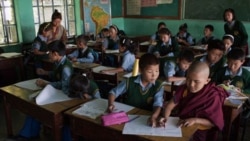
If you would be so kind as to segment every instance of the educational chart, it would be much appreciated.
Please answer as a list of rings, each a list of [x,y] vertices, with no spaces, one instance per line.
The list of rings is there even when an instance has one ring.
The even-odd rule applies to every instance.
[[[102,28],[107,27],[110,25],[111,25],[111,0],[83,0],[83,9],[84,15],[85,33],[94,33],[95,35],[100,32]]]

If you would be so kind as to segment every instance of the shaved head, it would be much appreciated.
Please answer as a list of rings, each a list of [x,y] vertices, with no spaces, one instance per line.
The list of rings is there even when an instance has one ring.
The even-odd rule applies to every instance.
[[[199,74],[197,73],[202,73],[202,77],[203,76],[207,78],[209,77],[210,70],[209,72],[209,66],[206,64],[208,63],[197,61],[195,62],[193,62],[190,66],[187,72],[187,76],[188,75],[191,73],[195,73]]]

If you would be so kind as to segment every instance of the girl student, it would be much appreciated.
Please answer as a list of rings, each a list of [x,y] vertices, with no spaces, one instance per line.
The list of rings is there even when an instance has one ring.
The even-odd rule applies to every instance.
[[[136,58],[135,56],[139,50],[139,48],[138,43],[126,37],[122,37],[120,40],[119,45],[119,52],[123,54],[123,58],[121,64],[118,68],[106,70],[103,70],[100,72],[105,73],[111,73],[126,72],[132,72],[133,66]]]

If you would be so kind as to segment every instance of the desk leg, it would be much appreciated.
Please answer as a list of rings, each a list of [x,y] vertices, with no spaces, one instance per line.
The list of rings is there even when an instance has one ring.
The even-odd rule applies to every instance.
[[[9,137],[12,136],[13,136],[12,121],[11,115],[10,112],[10,105],[7,101],[6,97],[3,93],[3,101],[4,107],[5,117],[6,121],[7,133]]]
[[[52,126],[52,130],[54,137],[54,141],[61,141],[62,131],[61,132],[62,129],[61,124],[57,122],[61,121],[57,119],[60,119],[57,117],[55,117],[54,120],[54,125]],[[59,117],[61,118],[63,117]]]
[[[235,123],[235,127],[234,128],[235,132],[233,136],[235,138],[232,140],[236,141],[237,140],[239,128],[240,116],[239,117],[241,110],[242,112],[242,108],[236,109],[237,108],[233,109],[234,108],[230,107],[225,106],[223,110],[224,110],[224,120],[225,120],[224,122],[225,126],[224,124],[223,135],[223,141],[230,141],[230,137],[231,133],[232,123]]]

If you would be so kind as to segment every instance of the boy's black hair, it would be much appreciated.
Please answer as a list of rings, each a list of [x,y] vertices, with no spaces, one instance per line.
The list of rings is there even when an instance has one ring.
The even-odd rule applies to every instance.
[[[87,77],[84,76],[80,74],[73,74],[70,79],[69,86],[69,97],[73,97],[82,98],[82,94],[87,93],[88,93],[88,88],[89,90],[90,83]]]
[[[159,22],[157,27],[157,31],[161,26],[165,26],[166,28],[166,24],[163,22]]]
[[[142,55],[139,61],[139,66],[140,70],[144,70],[147,66],[152,65],[159,65],[159,61],[157,57],[154,55],[149,53],[145,53],[147,54]]]
[[[53,54],[53,52],[57,52],[60,56],[64,56],[66,52],[66,48],[64,43],[63,42],[59,40],[56,40],[48,44],[48,50],[52,52]]]
[[[216,40],[211,40],[208,44],[208,46],[207,51],[214,50],[212,49],[217,49],[223,51],[224,52],[225,51],[225,47],[224,43],[220,40],[218,39],[214,39]]]
[[[234,9],[230,8],[226,9],[225,9],[223,14],[223,18],[225,22],[226,20],[225,16],[227,12],[228,12],[232,13],[233,19],[231,20],[235,20],[236,18]]]
[[[205,28],[207,28],[211,31],[212,31],[213,33],[214,29],[213,25],[208,24],[208,25],[205,26]]]
[[[230,50],[227,55],[227,59],[238,60],[245,60],[245,52],[240,48],[234,48]]]
[[[158,33],[161,35],[162,34],[171,35],[171,31],[167,28],[161,28]]]
[[[87,45],[87,43],[90,39],[90,37],[85,35],[79,35],[78,37],[77,35],[76,41],[79,42],[84,43],[82,44]]]
[[[108,32],[110,30],[108,28],[104,28],[100,31],[103,32]]]
[[[189,49],[185,49],[181,51],[178,58],[179,58],[179,61],[185,60],[189,62],[193,62],[195,58],[194,55],[193,51]]]
[[[182,31],[187,32],[187,29],[188,27],[186,23],[185,23],[181,25],[180,24],[179,30]]]
[[[133,40],[126,37],[121,37],[120,41],[120,45],[124,47],[126,47],[127,51],[128,50],[133,54],[137,54],[137,53],[139,50],[139,46],[138,42],[134,41]]]
[[[44,31],[46,32],[53,29],[52,28],[52,27],[50,22],[45,22],[39,25],[39,27],[38,34],[41,35],[42,35]]]

